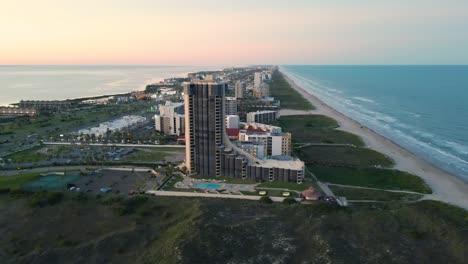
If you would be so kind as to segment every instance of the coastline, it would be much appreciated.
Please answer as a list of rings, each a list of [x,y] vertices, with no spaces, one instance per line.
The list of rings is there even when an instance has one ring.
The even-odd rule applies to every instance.
[[[468,184],[459,178],[439,168],[389,139],[379,134],[333,108],[322,101],[317,97],[298,85],[284,72],[280,70],[285,79],[291,86],[295,90],[316,107],[316,109],[307,111],[293,110],[283,109],[281,115],[306,114],[319,114],[331,117],[337,121],[340,126],[338,129],[352,133],[361,137],[367,147],[382,153],[391,158],[395,163],[394,169],[396,169],[414,174],[422,178],[430,187],[433,191],[433,194],[427,195],[428,199],[438,200],[444,202],[461,207],[468,210]]]

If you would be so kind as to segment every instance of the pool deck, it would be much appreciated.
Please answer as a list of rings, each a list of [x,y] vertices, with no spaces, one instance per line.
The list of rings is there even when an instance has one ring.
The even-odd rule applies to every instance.
[[[255,187],[258,184],[238,184],[228,183],[223,180],[209,179],[196,179],[188,177],[184,177],[183,181],[179,182],[174,185],[176,188],[183,189],[200,189],[206,192],[226,194],[241,194],[242,191],[249,192],[256,192]],[[197,186],[197,184],[206,184],[208,185],[215,184],[219,185],[219,188],[211,188],[207,186],[205,187],[201,186]]]

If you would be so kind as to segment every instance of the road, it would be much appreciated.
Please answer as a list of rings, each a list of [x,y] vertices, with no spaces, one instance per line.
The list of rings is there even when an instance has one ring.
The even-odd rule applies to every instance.
[[[124,167],[120,166],[113,167],[111,166],[107,167],[99,166],[93,166],[80,165],[76,166],[62,166],[46,167],[42,167],[30,169],[18,170],[8,170],[0,171],[0,177],[3,176],[10,176],[20,174],[35,172],[42,172],[59,171],[84,170],[88,168],[91,169],[97,169],[116,170],[120,170],[133,171],[131,170],[140,171],[145,171],[152,170],[151,168],[147,168],[127,166]]]
[[[91,143],[83,144],[79,143],[63,142],[43,142],[44,145],[64,145],[85,146],[95,146],[116,147],[123,147],[144,148],[185,148],[185,145],[157,145],[137,144],[129,144],[113,143],[109,144],[99,143]]]
[[[382,191],[398,193],[414,194],[423,195],[423,196],[428,194],[426,194],[412,191],[399,190],[385,189],[383,189],[367,187],[356,186],[350,185],[337,184],[329,183],[322,183],[330,186],[334,186],[350,188],[361,189],[371,190]]]

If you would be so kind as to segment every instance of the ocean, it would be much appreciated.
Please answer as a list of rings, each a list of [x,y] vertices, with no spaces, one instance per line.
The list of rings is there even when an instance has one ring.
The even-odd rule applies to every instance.
[[[302,66],[289,65],[280,68],[299,85],[305,89],[310,91],[317,97],[337,110],[422,157],[437,166],[455,175],[468,182],[468,66]]]
[[[21,100],[56,100],[112,94],[125,93],[137,90],[143,90],[147,84],[153,83],[168,77],[185,77],[188,72],[193,72],[201,70],[209,70],[222,69],[218,67],[193,66],[0,66],[0,105],[6,105],[17,102]]]

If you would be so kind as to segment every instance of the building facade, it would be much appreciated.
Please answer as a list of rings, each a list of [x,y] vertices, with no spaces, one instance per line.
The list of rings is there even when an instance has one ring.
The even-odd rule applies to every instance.
[[[225,120],[226,124],[226,128],[228,129],[235,128],[239,128],[239,116],[237,115],[226,115]]]
[[[243,82],[239,81],[238,80],[235,84],[235,96],[236,98],[240,98],[240,99],[244,98],[245,84]]]
[[[256,112],[251,112],[247,113],[246,117],[247,123],[268,123],[276,120],[279,116],[278,111],[258,111]]]
[[[184,134],[185,130],[184,103],[174,103],[170,101],[167,101],[164,106],[159,106],[159,114],[154,116],[155,120],[155,130],[163,133],[167,135],[179,135]]]
[[[241,130],[239,133],[239,140],[249,142],[257,142],[264,146],[264,152],[266,156],[291,156],[291,134],[282,132],[278,133],[264,132],[251,132],[247,130]]]
[[[237,98],[235,97],[225,97],[225,114],[228,115],[237,115]]]
[[[185,163],[189,173],[207,176],[224,176],[240,178],[244,179],[249,178],[258,181],[273,181],[275,180],[302,183],[304,172],[304,163],[298,159],[284,160],[270,160],[272,159],[261,160],[238,147],[231,142],[228,137],[225,130],[225,98],[224,94],[227,84],[210,81],[197,80],[196,81],[184,83],[185,117],[186,159]]]

